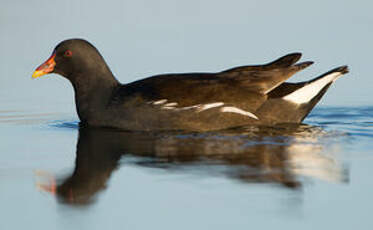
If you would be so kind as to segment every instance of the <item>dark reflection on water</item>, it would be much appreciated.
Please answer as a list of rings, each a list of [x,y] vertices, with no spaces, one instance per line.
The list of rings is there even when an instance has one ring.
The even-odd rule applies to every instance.
[[[95,201],[98,193],[106,188],[110,177],[120,164],[132,164],[144,167],[161,168],[170,173],[175,170],[198,171],[205,175],[222,175],[246,183],[269,183],[291,189],[299,190],[302,186],[302,178],[309,177],[336,182],[346,182],[348,178],[348,169],[333,157],[333,149],[324,144],[323,140],[336,137],[336,133],[328,133],[318,127],[304,125],[296,126],[285,125],[274,128],[260,127],[251,127],[228,130],[221,132],[199,133],[157,133],[135,132],[122,132],[115,130],[88,128],[84,127],[80,128],[76,154],[75,168],[71,175],[56,179],[52,176],[39,175],[38,187],[56,195],[61,203],[74,204],[89,204]],[[61,125],[66,128],[74,127],[74,122],[67,125]]]

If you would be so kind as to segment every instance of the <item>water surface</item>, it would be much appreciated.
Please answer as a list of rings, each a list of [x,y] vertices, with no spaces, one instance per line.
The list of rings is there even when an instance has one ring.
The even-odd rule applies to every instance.
[[[2,58],[0,64],[0,229],[270,229],[372,229],[373,155],[372,129],[373,116],[372,93],[373,83],[371,61],[373,34],[372,2],[367,0],[345,1],[330,0],[296,1],[287,0],[279,1],[237,0],[227,1],[197,0],[181,1],[161,0],[157,1],[81,0],[49,1],[43,0],[23,1],[3,0],[0,9],[0,47]],[[291,52],[303,52],[302,61],[316,61],[313,65],[290,79],[295,82],[313,78],[335,67],[348,64],[351,72],[338,80],[329,90],[302,126],[248,128],[200,134],[190,133],[135,133],[79,128],[73,101],[73,91],[69,82],[53,74],[34,81],[29,80],[33,70],[48,58],[54,47],[62,40],[76,37],[87,39],[98,48],[119,81],[126,83],[160,73],[219,71],[241,65],[265,63]]]
[[[122,132],[117,130],[80,127],[77,120],[64,113],[38,113],[3,109],[0,113],[1,131],[4,135],[0,149],[2,153],[0,173],[1,183],[0,200],[2,204],[1,215],[7,217],[1,223],[1,229],[22,228],[28,225],[54,229],[81,228],[99,229],[109,226],[116,227],[120,226],[135,229],[153,228],[204,229],[209,228],[224,229],[231,227],[242,229],[248,226],[276,227],[280,225],[292,229],[300,228],[305,229],[336,227],[346,230],[357,224],[371,227],[370,212],[372,208],[370,192],[373,186],[370,176],[373,172],[372,167],[373,107],[322,107],[316,109],[309,117],[304,125],[296,126],[285,125],[276,127],[246,127],[218,132],[200,133],[170,133]]]

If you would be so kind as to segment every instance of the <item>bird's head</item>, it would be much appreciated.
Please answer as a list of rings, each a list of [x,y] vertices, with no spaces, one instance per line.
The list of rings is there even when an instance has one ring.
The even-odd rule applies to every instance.
[[[71,39],[60,42],[53,51],[51,56],[33,72],[32,78],[37,78],[46,74],[53,73],[59,74],[72,81],[76,78],[79,74],[88,72],[93,71],[97,73],[103,73],[103,71],[108,71],[108,67],[100,54],[95,47],[88,42],[82,39]]]

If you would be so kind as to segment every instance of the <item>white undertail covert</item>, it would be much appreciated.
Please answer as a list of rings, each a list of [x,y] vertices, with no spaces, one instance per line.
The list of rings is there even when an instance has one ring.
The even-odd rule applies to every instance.
[[[300,104],[307,103],[313,99],[325,86],[332,82],[333,82],[339,78],[339,77],[344,74],[340,72],[333,72],[317,80],[310,83],[283,97],[283,99],[291,102],[296,104]]]

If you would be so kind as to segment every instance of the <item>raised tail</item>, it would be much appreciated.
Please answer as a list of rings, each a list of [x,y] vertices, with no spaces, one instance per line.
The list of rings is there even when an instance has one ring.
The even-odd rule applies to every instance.
[[[302,122],[326,92],[332,83],[344,74],[348,73],[348,66],[341,66],[330,71],[316,78],[306,82],[294,83],[283,83],[270,92],[268,94],[268,99],[257,111],[256,115],[262,119],[267,121],[267,123],[298,123]]]
[[[310,102],[314,98],[326,87],[328,87],[337,79],[344,74],[348,73],[348,66],[341,66],[330,71],[314,79],[307,82],[295,84],[300,88],[296,87],[294,91],[288,94],[283,96],[283,99],[291,102],[297,104],[302,104]]]

